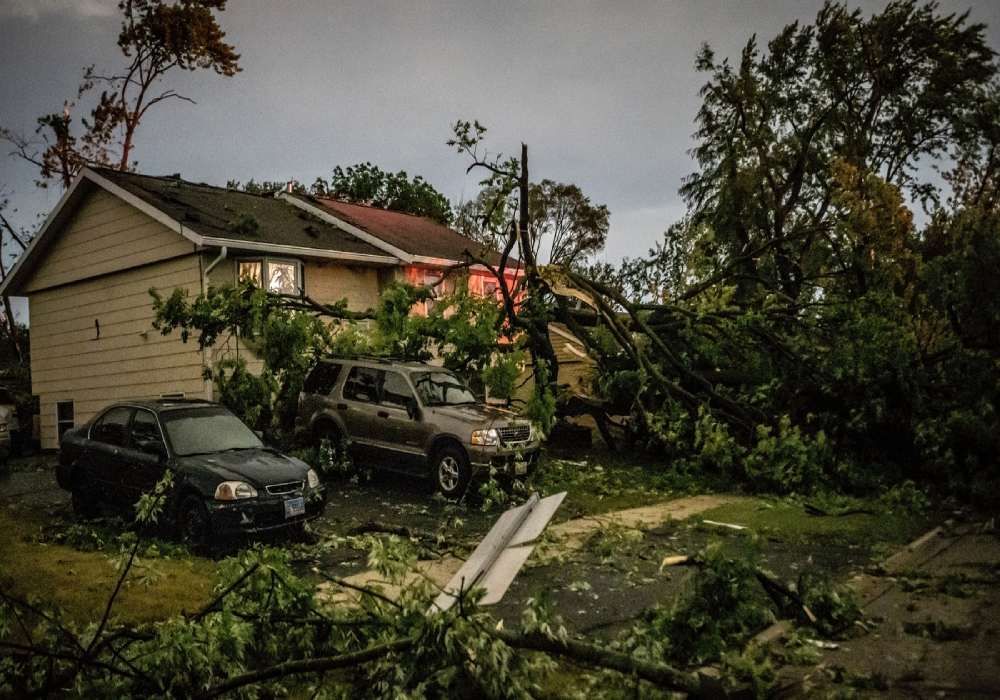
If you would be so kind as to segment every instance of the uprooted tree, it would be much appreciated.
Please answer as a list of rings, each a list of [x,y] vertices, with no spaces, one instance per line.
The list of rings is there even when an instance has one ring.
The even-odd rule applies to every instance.
[[[496,277],[501,312],[491,318],[493,338],[503,333],[528,355],[537,375],[535,405],[549,412],[559,383],[559,365],[548,333],[551,321],[563,321],[584,343],[597,364],[593,394],[580,407],[560,396],[559,411],[621,417],[626,438],[664,454],[675,469],[711,470],[770,491],[807,491],[822,485],[861,489],[902,478],[929,477],[967,492],[991,474],[998,454],[996,366],[1000,340],[995,266],[1000,254],[997,235],[998,88],[996,59],[984,41],[984,28],[962,16],[942,15],[935,6],[902,0],[869,17],[838,4],[826,4],[812,25],[792,24],[762,49],[751,39],[736,63],[717,59],[706,46],[696,64],[708,77],[698,121],[697,171],[683,185],[689,210],[647,259],[626,261],[616,269],[538,261],[539,239],[546,227],[533,224],[527,145],[513,158],[485,150],[486,128],[474,121],[458,121],[449,144],[468,159],[468,170],[485,174],[474,214],[496,247],[469,251],[451,275],[476,264]],[[421,321],[405,320],[413,296],[391,302],[396,321],[390,346],[403,354],[426,344],[407,336]],[[496,352],[483,334],[479,358]],[[944,186],[928,164],[942,162]],[[467,317],[449,317],[453,332]],[[311,305],[285,299],[286,309]]]
[[[566,322],[598,361],[597,389],[610,413],[631,414],[632,437],[665,450],[676,465],[726,471],[766,489],[807,490],[825,482],[855,487],[918,473],[967,487],[996,464],[998,323],[996,277],[988,272],[997,260],[998,83],[995,56],[985,43],[983,26],[913,1],[901,1],[870,17],[829,2],[811,25],[790,24],[763,49],[751,39],[736,63],[718,59],[707,46],[698,56],[697,67],[707,74],[695,152],[700,168],[683,185],[689,211],[647,260],[628,261],[616,270],[585,271],[557,264],[538,266],[525,214],[508,226],[504,249],[518,249],[531,302],[510,312],[512,324],[526,332],[534,356],[552,362],[542,329],[549,318]],[[523,161],[482,156],[484,128],[460,121],[453,143],[491,174],[485,185],[500,193],[527,188]],[[948,163],[941,188],[930,164]],[[922,207],[926,224],[917,224],[912,208]]]

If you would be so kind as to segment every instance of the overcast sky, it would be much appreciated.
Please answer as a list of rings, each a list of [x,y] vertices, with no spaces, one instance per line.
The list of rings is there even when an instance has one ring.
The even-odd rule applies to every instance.
[[[812,0],[632,2],[358,2],[231,0],[220,21],[240,53],[243,72],[228,80],[209,73],[174,73],[164,84],[194,98],[198,104],[166,103],[151,110],[139,131],[136,155],[141,173],[181,173],[185,179],[223,185],[229,178],[298,179],[308,184],[334,167],[368,160],[386,169],[421,174],[454,201],[476,195],[476,178],[465,176],[465,161],[444,145],[456,118],[476,119],[490,127],[489,147],[514,154],[522,140],[529,144],[532,177],[577,183],[595,201],[611,209],[611,231],[604,259],[614,262],[626,255],[642,255],[684,211],[677,189],[694,167],[688,155],[703,76],[693,70],[694,52],[706,41],[721,55],[735,56],[753,32],[766,41],[792,20],[812,21],[822,2]],[[65,98],[74,94],[84,64],[113,69],[123,62],[117,47],[117,0],[0,0],[0,124],[30,133],[39,114],[59,110]],[[37,192],[30,168],[11,159],[0,159],[0,185],[12,192],[20,222],[31,222],[57,202],[59,191]],[[945,0],[943,9],[971,12],[973,20],[989,23],[991,45],[1000,49],[1000,1]],[[851,3],[872,11],[885,2]]]

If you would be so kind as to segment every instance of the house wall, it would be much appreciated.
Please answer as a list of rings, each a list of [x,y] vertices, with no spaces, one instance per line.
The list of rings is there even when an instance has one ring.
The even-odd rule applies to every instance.
[[[378,301],[382,286],[384,274],[380,275],[381,268],[350,265],[334,261],[307,259],[302,261],[306,295],[319,303],[335,303],[347,297],[349,311],[363,311],[373,307]],[[257,358],[247,344],[234,338],[222,340],[209,351],[208,361],[211,366],[222,359],[239,356],[246,361],[248,369],[254,373],[261,373],[264,363]],[[209,284],[215,287],[234,284],[236,278],[236,260],[242,257],[256,257],[251,254],[244,255],[230,250],[230,257],[215,266],[209,274]],[[214,255],[208,255],[205,259],[206,266],[212,262]]]
[[[28,293],[181,255],[191,254],[194,250],[193,244],[137,209],[101,189],[86,195],[78,210],[46,252],[43,263],[23,288]]]
[[[148,290],[153,287],[168,295],[176,286],[200,291],[200,259],[190,242],[127,204],[100,190],[87,195],[80,208],[57,235],[35,274],[26,284],[29,301],[32,387],[40,402],[40,423],[42,448],[57,448],[56,405],[58,401],[74,401],[74,425],[82,424],[110,402],[179,392],[203,398],[206,385],[202,379],[202,354],[193,343],[183,344],[177,334],[164,337],[151,328],[152,304]]]
[[[331,262],[307,260],[304,266],[305,294],[320,303],[334,303],[346,297],[348,302],[348,309],[352,311],[363,311],[374,307],[378,302],[381,290],[379,274],[379,268],[372,267],[352,266]]]

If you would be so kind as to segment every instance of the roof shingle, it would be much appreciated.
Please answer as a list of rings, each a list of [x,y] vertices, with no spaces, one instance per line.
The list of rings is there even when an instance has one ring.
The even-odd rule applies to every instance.
[[[272,196],[252,194],[208,185],[191,183],[175,177],[156,177],[95,167],[97,173],[203,236],[263,244],[271,244],[386,257],[386,252],[340,228]]]
[[[364,231],[409,254],[452,261],[462,261],[466,259],[466,253],[487,259],[491,264],[497,264],[499,260],[498,253],[434,220],[406,213],[394,211],[322,197],[299,197],[304,200],[327,211],[335,217]]]

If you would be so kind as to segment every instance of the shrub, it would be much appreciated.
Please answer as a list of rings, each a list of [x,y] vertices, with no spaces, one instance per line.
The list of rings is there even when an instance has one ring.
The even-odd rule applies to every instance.
[[[776,433],[768,426],[757,426],[757,441],[744,460],[744,467],[747,480],[758,490],[780,493],[809,493],[823,483],[826,474],[834,462],[831,448],[822,430],[814,436],[805,435],[798,426],[792,425],[790,418],[786,415],[780,418]]]

